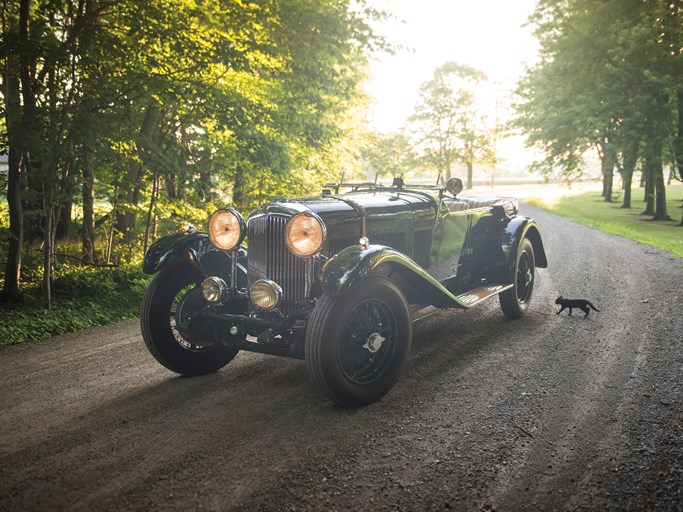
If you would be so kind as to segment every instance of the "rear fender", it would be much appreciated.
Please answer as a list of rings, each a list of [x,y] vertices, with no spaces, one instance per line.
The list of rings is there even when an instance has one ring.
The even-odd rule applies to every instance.
[[[414,304],[431,305],[439,307],[452,307],[465,309],[469,307],[450,292],[411,259],[399,252],[389,247],[380,245],[368,245],[367,247],[351,246],[339,252],[326,263],[321,272],[320,279],[323,291],[329,296],[335,296],[342,295],[365,276],[371,274],[379,274],[387,276],[400,287],[409,303]]]
[[[219,276],[227,283],[231,283],[231,268],[232,258],[231,253],[227,253],[218,249],[210,242],[207,234],[195,232],[190,234],[179,233],[160,238],[151,245],[145,254],[143,264],[143,271],[147,274],[154,274],[173,264],[181,262],[188,262],[196,266],[206,276]],[[246,268],[247,264],[247,252],[244,247],[240,247],[237,252],[237,289],[246,288],[247,284]]]

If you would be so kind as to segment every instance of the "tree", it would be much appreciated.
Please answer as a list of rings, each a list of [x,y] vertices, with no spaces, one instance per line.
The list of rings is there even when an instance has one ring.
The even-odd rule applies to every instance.
[[[362,103],[360,88],[369,49],[385,44],[368,26],[368,19],[382,14],[348,0],[255,0],[247,2],[172,0],[161,3],[151,0],[63,0],[7,0],[2,7],[2,90],[5,133],[1,142],[10,148],[8,191],[11,237],[3,296],[18,296],[25,220],[37,219],[43,241],[45,305],[50,308],[51,261],[59,219],[70,221],[69,211],[74,201],[83,201],[82,256],[87,263],[96,261],[96,227],[103,222],[108,228],[105,260],[116,259],[113,241],[125,238],[132,252],[148,244],[158,217],[202,219],[215,203],[230,197],[243,208],[292,186],[311,186],[312,180],[301,177],[312,162],[324,160],[327,168],[346,164],[320,155],[342,154],[352,130],[342,121]],[[113,209],[103,218],[95,219],[95,197],[108,202]],[[144,211],[145,229],[139,227]]]
[[[460,162],[467,166],[467,188],[471,188],[474,163],[485,160],[492,147],[490,133],[475,94],[476,86],[486,80],[486,76],[476,69],[453,62],[447,62],[435,71],[432,79],[421,86],[418,100],[413,113],[408,120],[409,126],[422,161],[437,171],[437,180],[450,179],[453,164]]]
[[[592,146],[601,156],[604,200],[611,201],[613,171],[622,156],[622,175],[628,188],[639,156],[643,157],[648,199],[647,213],[657,220],[668,219],[662,168],[662,152],[671,136],[671,119],[676,91],[680,90],[681,56],[680,44],[681,10],[680,2],[664,3],[646,0],[628,0],[618,3],[596,3],[585,0],[542,0],[532,18],[541,46],[541,61],[520,81],[517,125],[527,133],[529,143],[546,152],[545,169],[561,168],[565,177],[571,180],[580,170],[581,156]],[[624,207],[630,207],[630,187],[624,198]]]
[[[26,64],[26,45],[28,14],[28,1],[24,0],[18,10],[16,4],[4,4],[2,13],[3,39],[2,55],[4,62],[2,77],[2,92],[4,99],[4,111],[8,153],[8,174],[7,195],[10,224],[10,237],[3,292],[3,297],[7,300],[18,300],[19,294],[23,240],[23,208],[21,200],[21,188],[22,176],[26,167],[24,140],[21,134],[27,123],[21,104],[21,86],[22,66]]]
[[[370,177],[401,176],[416,168],[416,156],[409,139],[403,132],[385,133],[372,133],[368,135],[362,150],[362,154],[366,174]]]

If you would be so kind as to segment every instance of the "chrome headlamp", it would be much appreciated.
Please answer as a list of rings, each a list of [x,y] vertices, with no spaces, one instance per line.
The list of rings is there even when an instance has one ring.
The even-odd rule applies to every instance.
[[[203,281],[201,286],[204,299],[209,302],[219,302],[228,289],[228,287],[224,280],[219,277],[208,277]]]
[[[249,291],[251,300],[257,308],[264,310],[270,310],[276,307],[282,297],[283,293],[281,287],[276,283],[270,280],[265,279],[261,279],[254,282],[251,286]]]
[[[313,255],[320,251],[326,238],[326,229],[324,224],[318,216],[311,212],[305,212],[295,215],[287,221],[285,228],[285,242],[289,250],[294,254],[301,257],[308,257]]]
[[[210,217],[208,225],[208,233],[211,243],[218,248],[225,251],[229,251],[240,245],[246,234],[246,223],[243,217],[234,209],[229,207],[215,211]]]

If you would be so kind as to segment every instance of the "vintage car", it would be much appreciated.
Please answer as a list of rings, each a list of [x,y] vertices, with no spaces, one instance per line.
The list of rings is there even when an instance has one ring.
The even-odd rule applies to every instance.
[[[275,200],[253,211],[247,221],[232,207],[221,208],[210,216],[207,234],[192,230],[158,239],[145,254],[144,272],[157,274],[146,289],[141,306],[141,330],[148,350],[163,366],[182,375],[196,375],[216,371],[233,359],[240,350],[304,359],[312,380],[327,397],[344,406],[361,406],[381,399],[394,385],[410,348],[414,314],[425,307],[467,309],[497,294],[505,317],[521,318],[529,306],[535,281],[535,268],[548,266],[538,226],[532,219],[518,215],[518,202],[510,197],[461,197],[462,182],[455,177],[444,186],[409,187],[398,177],[390,187],[369,183],[327,184],[321,196]]]

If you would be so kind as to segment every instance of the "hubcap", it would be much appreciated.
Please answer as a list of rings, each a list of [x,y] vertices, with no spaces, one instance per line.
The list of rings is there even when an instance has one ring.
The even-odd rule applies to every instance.
[[[525,283],[527,286],[532,282],[533,276],[530,270],[527,270],[526,276]]]
[[[379,333],[375,332],[370,335],[363,347],[372,353],[376,353],[380,350],[382,345],[386,338],[381,336]]]
[[[517,292],[517,297],[519,302],[522,303],[526,302],[529,298],[529,296],[533,279],[533,268],[529,257],[527,253],[523,252],[520,257],[518,265]]]
[[[193,313],[197,311],[203,304],[202,289],[194,284],[191,284],[182,289],[176,296],[172,303],[169,313],[169,320],[172,333],[179,345],[188,350],[195,351],[211,345],[211,343],[206,341],[199,333],[187,330],[186,326]]]

